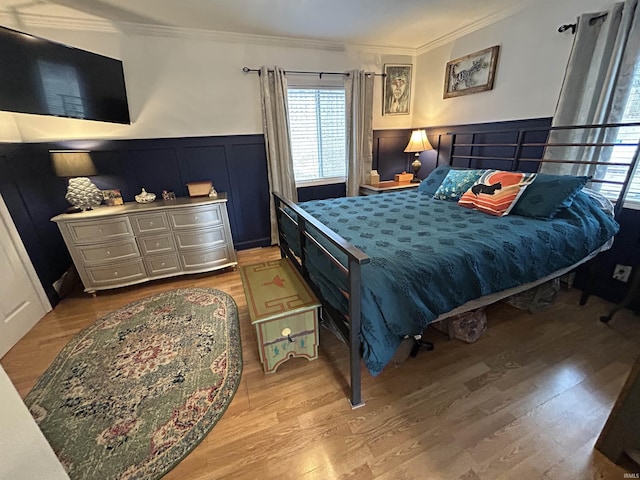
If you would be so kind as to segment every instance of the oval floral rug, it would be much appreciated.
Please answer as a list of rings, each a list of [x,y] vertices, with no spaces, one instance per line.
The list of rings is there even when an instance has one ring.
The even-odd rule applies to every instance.
[[[26,404],[72,479],[153,479],[161,477],[187,455],[210,431],[229,405],[240,382],[242,362],[237,306],[228,294],[215,289],[193,288],[175,290],[155,295],[128,305],[107,315],[81,332],[67,344],[25,399]]]

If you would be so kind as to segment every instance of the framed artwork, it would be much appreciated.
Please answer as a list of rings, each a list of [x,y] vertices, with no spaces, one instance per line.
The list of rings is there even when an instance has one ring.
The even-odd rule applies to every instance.
[[[410,113],[410,106],[412,75],[412,64],[384,64],[383,105],[382,115],[404,115]]]
[[[110,190],[102,190],[103,198],[105,202],[105,205],[112,206],[123,205],[123,199],[120,190],[116,189]]]
[[[447,63],[445,71],[444,98],[449,98],[490,90],[493,88],[496,67],[499,50],[499,46],[497,45],[451,61]]]

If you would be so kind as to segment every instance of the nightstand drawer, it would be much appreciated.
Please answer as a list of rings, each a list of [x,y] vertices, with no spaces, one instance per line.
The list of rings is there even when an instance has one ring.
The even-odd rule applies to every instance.
[[[77,243],[83,243],[98,242],[116,240],[120,238],[129,237],[133,235],[129,220],[125,217],[120,218],[70,222],[67,225],[72,238]]]
[[[101,286],[123,284],[134,281],[138,279],[143,280],[146,276],[146,272],[142,260],[138,259],[133,261],[114,264],[97,267],[86,267],[85,271],[94,286]]]
[[[179,250],[183,250],[201,248],[214,248],[229,243],[226,237],[224,228],[220,227],[215,229],[206,229],[190,232],[175,232],[175,238],[177,247]]]
[[[169,227],[167,217],[164,212],[156,212],[152,213],[131,215],[130,218],[133,229],[136,234],[151,234],[167,232],[169,231]]]
[[[143,255],[153,254],[151,255],[160,254],[164,254],[175,251],[175,246],[173,236],[169,234],[165,235],[160,235],[145,237],[139,237],[138,242]]]
[[[195,227],[200,228],[210,226],[223,225],[223,220],[220,205],[215,204],[202,207],[194,207],[182,209],[177,209],[168,213],[170,224],[173,230],[190,229]]]
[[[181,268],[178,256],[174,254],[175,255],[163,255],[145,258],[145,265],[150,276],[164,276],[168,274],[180,272]]]
[[[134,238],[129,240],[97,245],[79,245],[77,249],[85,263],[89,265],[110,262],[125,260],[129,258],[138,258],[139,252]]]

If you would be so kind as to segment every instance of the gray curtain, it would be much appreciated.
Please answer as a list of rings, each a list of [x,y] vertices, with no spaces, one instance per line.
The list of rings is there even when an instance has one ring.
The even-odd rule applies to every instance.
[[[359,185],[365,183],[366,178],[372,167],[372,153],[373,135],[372,122],[373,100],[373,88],[374,76],[361,70],[352,70],[345,78],[346,123],[347,137],[347,177],[346,192],[347,196],[357,196],[359,192]]]
[[[269,67],[261,66],[260,71],[260,87],[262,107],[263,128],[268,165],[269,193],[276,191],[293,201],[297,203],[297,196],[290,142],[287,100],[287,83],[284,70],[278,67]],[[273,198],[270,194],[271,244],[278,244],[277,222]]]
[[[637,0],[628,0],[614,4],[608,11],[579,15],[577,29],[552,125],[557,126],[615,123],[622,120],[640,51],[640,29],[638,22]],[[579,147],[548,147],[543,158],[556,160],[579,159],[590,161],[606,161],[611,153],[609,148]],[[549,143],[582,143],[611,141],[617,133],[611,129],[605,134],[599,129],[585,130],[570,130],[552,131]],[[606,168],[583,164],[543,163],[540,171],[545,173],[579,175],[592,175],[596,178],[603,178]]]

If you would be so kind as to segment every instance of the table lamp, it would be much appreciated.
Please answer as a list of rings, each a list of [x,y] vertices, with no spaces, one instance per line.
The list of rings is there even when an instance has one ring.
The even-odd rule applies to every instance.
[[[101,203],[103,198],[101,190],[86,177],[98,174],[88,151],[66,150],[52,150],[50,153],[55,173],[59,177],[68,177],[68,188],[65,199],[79,211],[90,210]]]
[[[412,132],[411,137],[408,144],[404,150],[404,152],[411,153],[415,153],[415,158],[411,165],[414,172],[414,178],[410,181],[417,184],[421,181],[418,177],[418,173],[422,165],[419,159],[419,156],[422,151],[432,150],[432,147],[423,128]]]

